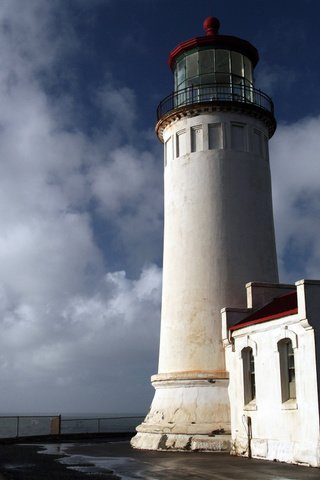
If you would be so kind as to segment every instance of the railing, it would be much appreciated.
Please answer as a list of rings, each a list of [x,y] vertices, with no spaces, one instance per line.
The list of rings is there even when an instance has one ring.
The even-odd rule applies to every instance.
[[[157,109],[157,119],[159,120],[165,115],[181,107],[195,104],[223,102],[230,102],[243,103],[256,106],[274,115],[274,107],[271,98],[260,90],[254,88],[250,86],[246,86],[238,84],[216,84],[210,84],[193,86],[174,92],[161,101]]]
[[[61,417],[60,414],[55,416],[0,416],[0,439],[18,438],[25,437],[58,435],[93,434],[133,433],[137,425],[143,421],[144,416],[99,417],[86,418],[80,417]]]
[[[86,418],[62,418],[61,425],[61,434],[78,433],[111,433],[134,432],[137,425],[143,421],[144,417],[142,416],[124,416],[122,417],[108,417]]]
[[[61,427],[61,416],[0,416],[0,438],[8,438],[47,435],[59,434]]]

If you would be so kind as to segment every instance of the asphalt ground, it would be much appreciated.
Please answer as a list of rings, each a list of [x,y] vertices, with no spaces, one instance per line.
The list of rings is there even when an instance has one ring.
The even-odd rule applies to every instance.
[[[142,479],[147,480],[197,480],[305,480],[320,480],[320,469],[274,462],[236,457],[221,453],[187,452],[161,452],[133,450],[128,441],[106,440],[70,443],[30,444],[0,445],[0,471],[4,480],[79,480],[83,479],[120,480]]]

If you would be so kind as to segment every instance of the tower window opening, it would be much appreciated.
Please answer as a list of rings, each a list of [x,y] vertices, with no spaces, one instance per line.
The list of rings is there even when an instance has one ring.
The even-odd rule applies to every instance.
[[[294,352],[292,345],[292,341],[289,339],[283,339],[278,342],[278,347],[280,367],[281,392],[282,402],[283,403],[291,399],[295,399],[296,397],[295,365]]]
[[[186,132],[184,129],[176,134],[176,156],[177,158],[186,154]]]
[[[243,375],[244,399],[244,404],[246,405],[255,400],[256,396],[255,372],[255,365],[253,353],[252,348],[248,347],[242,350]]]
[[[254,129],[253,134],[253,152],[258,155],[262,155],[263,153],[263,145],[262,143],[263,141],[261,132],[258,130]]]
[[[203,149],[203,141],[202,126],[193,126],[195,127],[191,127],[191,152],[195,152],[204,150]]]
[[[209,149],[219,149],[223,148],[222,141],[222,132],[221,123],[216,123],[218,124],[209,124],[208,129],[208,131]]]
[[[269,155],[268,142],[268,138],[265,136],[263,136],[263,148],[264,146],[263,151],[264,157],[267,161],[269,159]]]
[[[246,151],[245,126],[246,125],[238,124],[231,124],[231,147],[233,150],[242,151]]]
[[[171,161],[172,159],[172,137],[171,137],[165,142],[164,157],[164,162],[165,166],[167,165],[168,161]]]

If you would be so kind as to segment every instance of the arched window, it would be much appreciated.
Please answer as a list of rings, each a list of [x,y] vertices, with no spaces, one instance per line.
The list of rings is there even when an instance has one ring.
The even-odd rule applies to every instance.
[[[247,347],[242,350],[243,373],[244,391],[244,403],[245,405],[255,400],[256,395],[255,380],[255,371],[254,358],[252,348]]]
[[[292,341],[286,337],[285,339],[281,339],[278,343],[278,347],[280,366],[281,390],[282,402],[285,402],[291,399],[295,399],[296,397],[295,367],[294,355],[294,351],[292,345]]]

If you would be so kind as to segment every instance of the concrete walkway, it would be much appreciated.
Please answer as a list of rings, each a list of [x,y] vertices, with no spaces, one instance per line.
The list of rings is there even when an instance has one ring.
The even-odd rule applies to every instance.
[[[131,480],[135,479],[156,480],[164,479],[169,480],[272,480],[320,480],[320,470],[312,468],[273,462],[254,460],[217,453],[177,452],[161,452],[133,450],[127,441],[101,441],[93,443],[79,443],[69,444],[65,443],[30,445],[0,445],[0,470],[8,479],[17,480],[60,480],[65,479],[76,480],[95,478],[118,480]]]

